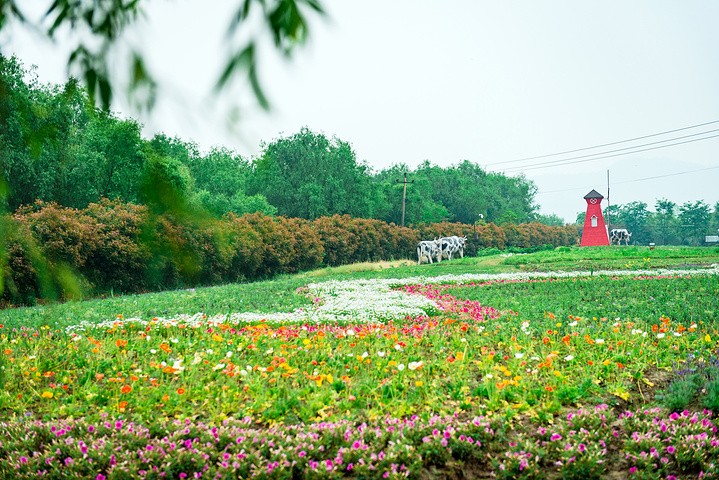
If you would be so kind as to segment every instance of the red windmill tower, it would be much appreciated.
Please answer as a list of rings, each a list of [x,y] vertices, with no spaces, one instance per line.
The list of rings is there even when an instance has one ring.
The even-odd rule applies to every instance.
[[[604,197],[594,189],[584,197],[587,203],[587,208],[581,242],[581,246],[594,246],[609,245],[609,241],[607,229],[603,216],[601,208],[601,201]]]

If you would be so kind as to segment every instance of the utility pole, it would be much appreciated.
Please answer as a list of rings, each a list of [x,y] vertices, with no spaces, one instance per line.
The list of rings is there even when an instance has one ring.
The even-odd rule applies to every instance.
[[[406,192],[406,188],[408,183],[412,183],[415,181],[413,180],[409,182],[407,180],[407,174],[405,171],[404,176],[404,181],[399,180],[401,179],[396,179],[396,182],[405,184],[403,186],[403,193],[402,214],[402,221],[401,226],[404,227],[405,217],[405,210]]]
[[[608,228],[609,230],[611,221],[610,220],[610,189],[610,176],[609,178],[610,172],[608,168],[607,173],[607,230]]]

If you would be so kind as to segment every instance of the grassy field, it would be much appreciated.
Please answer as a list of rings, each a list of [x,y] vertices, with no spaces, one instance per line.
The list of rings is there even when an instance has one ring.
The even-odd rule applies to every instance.
[[[719,412],[719,248],[565,248],[507,256],[500,253],[421,266],[405,261],[356,265],[315,271],[259,283],[181,290],[3,310],[0,319],[0,475],[32,479],[38,474],[84,478],[464,478],[673,478],[699,478],[719,475],[719,442],[712,412]]]

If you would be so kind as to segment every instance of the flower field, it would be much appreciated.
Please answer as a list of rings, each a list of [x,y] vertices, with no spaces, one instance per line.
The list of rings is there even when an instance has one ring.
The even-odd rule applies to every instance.
[[[333,280],[299,285],[275,311],[210,312],[197,309],[169,315],[131,316],[122,311],[100,322],[67,315],[62,321],[0,325],[0,478],[8,478],[420,478],[716,478],[719,474],[719,444],[716,415],[719,410],[719,267],[689,270],[639,270],[447,275]]]

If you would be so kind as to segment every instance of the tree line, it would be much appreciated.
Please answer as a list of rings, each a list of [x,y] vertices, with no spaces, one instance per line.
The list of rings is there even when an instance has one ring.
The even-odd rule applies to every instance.
[[[166,205],[175,203],[219,217],[225,214],[260,213],[309,220],[337,214],[401,224],[404,186],[398,182],[406,172],[412,182],[407,188],[405,204],[405,223],[457,222],[471,224],[481,218],[496,224],[534,222],[556,224],[556,218],[538,216],[534,184],[522,176],[511,177],[486,171],[467,159],[444,169],[425,161],[414,169],[400,163],[379,171],[373,171],[366,162],[358,160],[350,143],[306,128],[295,134],[263,143],[258,157],[246,158],[225,147],[215,147],[204,154],[194,142],[159,134],[144,140],[139,122],[96,107],[84,89],[73,78],[63,86],[42,84],[33,69],[26,69],[18,58],[0,57],[0,172],[3,182],[2,207],[10,212],[39,200],[74,208],[83,208],[106,199],[144,205],[157,201]]]
[[[702,200],[684,202],[681,206],[662,197],[655,202],[654,211],[650,211],[646,203],[638,201],[608,206],[603,213],[609,229],[616,228],[625,228],[632,234],[631,242],[641,245],[652,243],[656,245],[688,245],[693,246],[704,245],[706,237],[719,235],[719,201],[713,207]],[[577,223],[583,226],[585,215],[584,211],[577,216]]]

